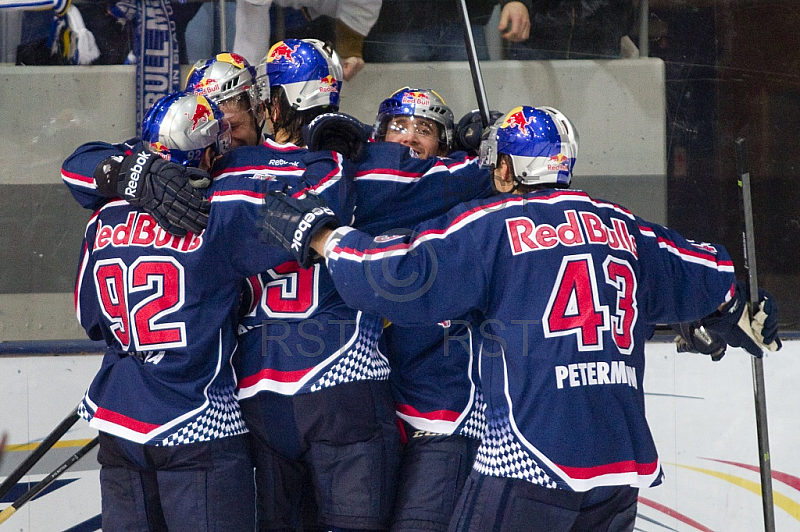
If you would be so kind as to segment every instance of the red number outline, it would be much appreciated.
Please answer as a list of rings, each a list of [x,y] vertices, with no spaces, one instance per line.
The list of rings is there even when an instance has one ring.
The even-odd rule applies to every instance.
[[[629,261],[610,256],[605,259],[603,266],[607,284],[614,286],[617,290],[616,312],[610,316],[612,336],[620,352],[627,355],[631,354],[634,346],[633,329],[638,317],[638,304],[636,297],[638,282]]]
[[[261,296],[261,306],[267,316],[275,318],[308,318],[318,307],[318,289],[321,264],[314,264],[310,269],[302,269],[296,261],[291,261],[282,264],[260,275],[263,288]]]
[[[183,266],[173,257],[141,257],[128,267],[120,258],[98,260],[93,271],[98,301],[104,316],[111,322],[110,328],[122,347],[127,350],[133,344],[135,350],[153,350],[187,346],[185,322],[157,322],[181,308],[185,302],[185,280]],[[129,310],[129,294],[146,291],[153,292]]]
[[[595,276],[593,259],[590,253],[564,256],[542,320],[545,338],[576,334],[579,351],[597,351],[603,349],[603,331],[608,329],[608,307],[599,303],[597,283]]]
[[[127,267],[121,259],[105,259],[96,262],[93,272],[97,297],[102,313],[110,322],[110,329],[121,345],[123,349],[127,349],[130,344],[131,334],[127,309],[127,298],[126,294],[127,278]]]
[[[621,354],[630,355],[634,347],[633,331],[638,319],[638,303],[636,297],[638,282],[633,268],[627,260],[608,255],[603,263],[604,282],[617,290],[613,312],[609,311],[609,306],[600,304],[598,287],[593,258],[589,253],[563,257],[561,266],[551,292],[542,320],[544,336],[548,338],[575,334],[579,351],[598,351],[603,349],[603,332],[610,329],[614,343]]]

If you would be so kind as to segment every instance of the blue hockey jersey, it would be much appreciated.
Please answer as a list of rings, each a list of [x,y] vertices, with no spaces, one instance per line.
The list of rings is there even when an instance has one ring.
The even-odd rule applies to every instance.
[[[549,487],[581,491],[604,485],[650,486],[660,483],[662,475],[656,450],[645,416],[643,384],[645,367],[644,346],[655,324],[696,320],[711,313],[730,296],[734,281],[732,261],[722,247],[688,241],[672,230],[642,220],[616,204],[596,200],[578,190],[546,190],[521,196],[501,195],[457,207],[445,215],[417,226],[412,235],[375,237],[353,229],[340,230],[344,234],[326,259],[339,294],[353,307],[380,313],[398,324],[430,324],[474,310],[485,316],[480,328],[480,377],[487,406],[487,429],[474,466],[481,474],[518,478]]]
[[[388,362],[377,346],[383,320],[375,314],[364,314],[349,308],[336,293],[326,269],[318,265],[304,271],[292,260],[249,278],[245,284],[243,310],[240,318],[241,348],[233,360],[239,380],[238,398],[245,399],[265,390],[285,394],[306,393],[351,380],[384,379],[389,375]],[[251,179],[272,175],[305,177],[319,182],[343,174],[354,177],[357,203],[353,224],[375,235],[400,227],[411,227],[428,218],[442,214],[463,201],[485,195],[491,190],[488,172],[480,169],[475,158],[456,153],[452,158],[420,160],[411,157],[408,148],[394,143],[369,144],[365,159],[353,170],[334,152],[311,153],[292,144],[280,145],[269,139],[261,146],[234,149],[215,164],[212,174],[216,181],[229,177]],[[443,327],[421,327],[411,334],[416,343],[404,342],[403,350],[395,346],[389,356],[397,370],[391,382],[398,402],[398,414],[416,427],[443,433],[461,432],[476,438],[483,430],[482,403],[469,366],[470,354],[459,341],[447,343],[454,356],[443,358]],[[117,148],[116,152],[106,143],[90,143],[81,148],[65,162],[61,175],[78,201],[85,207],[96,208],[108,199],[98,196],[91,174],[98,163],[109,155],[131,153],[135,146],[132,141]],[[451,339],[467,333],[461,324],[455,323]]]
[[[237,384],[231,362],[237,343],[235,332],[242,282],[248,276],[289,262],[293,257],[282,249],[265,245],[259,239],[257,224],[266,190],[285,187],[271,176],[218,178],[207,191],[211,204],[208,227],[201,233],[177,237],[164,232],[149,215],[138,211],[122,200],[107,201],[91,218],[87,227],[74,299],[79,321],[93,340],[104,339],[109,346],[101,368],[85,394],[80,411],[94,428],[146,445],[175,445],[218,438],[246,432],[234,391]],[[335,206],[339,197],[337,177],[308,184]],[[99,152],[121,148],[97,143],[91,148]]]
[[[479,439],[485,430],[484,405],[474,362],[471,316],[458,316],[435,325],[400,326],[393,324],[384,330],[386,354],[392,369],[390,378],[398,416],[416,429],[442,434],[457,434]],[[491,194],[490,173],[479,166],[476,159],[459,152],[448,158],[434,158],[423,161],[411,158],[407,147],[393,143],[380,143],[369,149],[366,158],[356,171],[357,207],[353,226],[374,236],[401,228],[412,228],[421,221],[443,214],[454,206],[466,201]]]

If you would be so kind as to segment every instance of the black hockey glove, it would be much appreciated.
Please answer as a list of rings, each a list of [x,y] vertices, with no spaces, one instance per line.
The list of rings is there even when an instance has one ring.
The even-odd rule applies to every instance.
[[[340,225],[335,214],[317,194],[309,193],[299,198],[294,198],[283,192],[273,191],[267,194],[259,228],[262,240],[268,244],[280,246],[292,253],[302,268],[307,268],[322,258],[309,246],[314,235],[322,228],[327,226],[333,229]]]
[[[372,128],[353,117],[342,113],[324,113],[313,119],[304,131],[304,135],[307,147],[311,151],[329,150],[338,152],[351,161],[358,162],[362,159],[365,147],[371,135]]]
[[[104,165],[114,165],[113,161],[107,159],[101,163],[95,173],[95,178],[99,189],[114,186],[116,194],[134,206],[150,214],[160,226],[173,235],[183,236],[188,232],[199,234],[207,227],[210,202],[199,189],[207,187],[211,183],[210,176],[205,172],[195,168],[187,168],[179,164],[165,160],[156,154],[145,150],[140,151],[124,158],[119,164],[116,181],[113,177],[113,167],[108,174],[102,171]],[[101,180],[105,180],[105,184],[101,185]]]
[[[670,326],[679,334],[675,339],[677,352],[688,352],[709,355],[713,361],[719,361],[725,355],[727,344],[717,335],[709,331],[699,322],[687,322]]]
[[[479,110],[474,110],[465,114],[459,121],[456,127],[456,149],[467,152],[469,155],[477,156],[479,152],[481,140],[484,128]],[[502,116],[502,113],[495,111],[490,111],[490,125]]]
[[[763,289],[759,289],[759,303],[751,321],[748,311],[748,299],[746,285],[742,282],[737,282],[734,296],[723,310],[719,310],[700,321],[707,330],[718,335],[731,346],[744,348],[753,356],[759,357],[763,356],[762,347],[766,347],[769,351],[778,351],[783,345],[778,337],[777,316],[777,304],[772,296]]]

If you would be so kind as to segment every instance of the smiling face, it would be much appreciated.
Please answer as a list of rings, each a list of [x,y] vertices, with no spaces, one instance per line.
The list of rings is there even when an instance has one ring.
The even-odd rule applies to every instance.
[[[255,146],[260,142],[259,133],[254,115],[249,108],[247,98],[240,98],[237,96],[219,103],[219,107],[223,112],[230,126],[231,140],[231,147],[234,148],[242,146]]]
[[[411,116],[400,115],[392,118],[388,123],[384,140],[388,142],[396,142],[410,147],[420,159],[425,159],[439,155],[439,133],[438,126],[433,120]]]

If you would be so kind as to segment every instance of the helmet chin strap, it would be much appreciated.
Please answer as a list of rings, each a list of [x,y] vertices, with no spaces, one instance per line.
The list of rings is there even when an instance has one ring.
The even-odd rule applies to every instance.
[[[520,189],[520,187],[524,185],[519,179],[518,177],[514,176],[514,187],[508,192],[513,194],[518,192]]]

